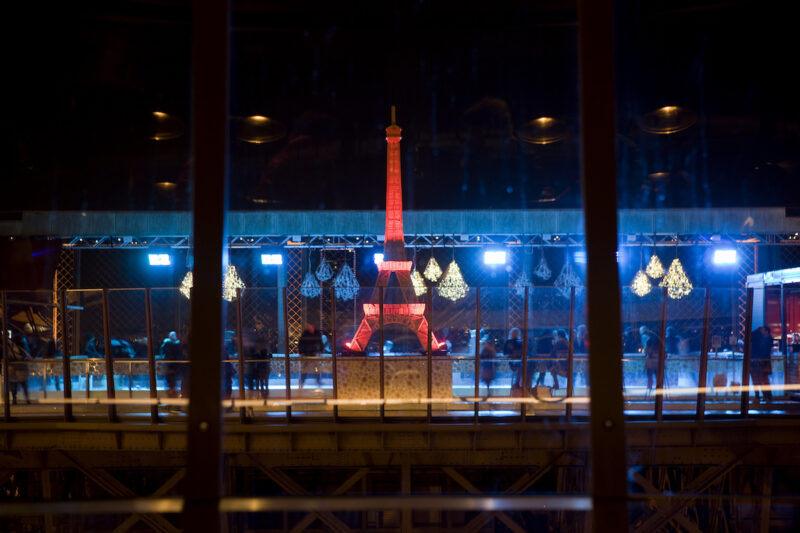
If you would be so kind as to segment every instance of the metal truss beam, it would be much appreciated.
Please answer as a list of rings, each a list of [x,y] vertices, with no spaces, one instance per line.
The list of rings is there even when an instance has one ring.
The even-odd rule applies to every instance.
[[[572,233],[536,234],[509,234],[472,233],[468,234],[427,234],[405,235],[405,247],[426,248],[479,248],[495,246],[508,248],[527,247],[584,247],[584,235]],[[620,248],[642,246],[663,247],[759,245],[775,245],[800,246],[800,240],[793,234],[755,233],[729,234],[670,233],[666,234],[620,234],[618,240]],[[230,235],[227,239],[227,246],[231,249],[306,248],[323,249],[348,249],[381,247],[383,242],[383,234],[344,235],[316,234],[288,235],[246,235]],[[62,241],[63,248],[79,250],[88,249],[143,249],[158,248],[191,249],[191,241],[188,235],[180,236],[151,236],[78,235]]]

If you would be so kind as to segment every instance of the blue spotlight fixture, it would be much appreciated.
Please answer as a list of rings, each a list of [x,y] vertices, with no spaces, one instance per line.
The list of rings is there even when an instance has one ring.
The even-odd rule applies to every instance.
[[[156,254],[150,253],[152,254],[148,254],[149,264],[152,266],[171,266],[171,258],[169,254]]]
[[[583,250],[579,250],[574,253],[574,262],[577,264],[585,264],[586,262],[586,252]]]
[[[261,254],[261,261],[262,265],[283,265],[283,258],[282,254]]]
[[[721,265],[728,265],[735,264],[737,260],[737,253],[735,249],[717,249],[714,251],[713,260],[714,264]]]
[[[488,250],[484,252],[484,264],[489,265],[501,265],[506,264],[507,258],[506,251],[502,250]]]
[[[384,261],[384,253],[375,253],[373,259],[375,264],[378,265]]]

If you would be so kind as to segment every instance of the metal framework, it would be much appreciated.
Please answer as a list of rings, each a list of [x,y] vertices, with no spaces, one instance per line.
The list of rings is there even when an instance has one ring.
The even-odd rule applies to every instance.
[[[577,233],[497,234],[488,232],[463,234],[423,234],[405,235],[404,242],[406,247],[427,248],[456,247],[480,247],[501,246],[509,248],[533,246],[558,247],[584,247],[585,235]],[[800,246],[800,242],[795,233],[745,233],[737,234],[661,233],[657,234],[625,233],[618,236],[619,247],[662,246],[710,246],[751,244],[756,245],[760,244]],[[227,236],[227,244],[231,249],[264,248],[312,248],[345,249],[383,246],[384,234],[319,234],[273,235],[268,234],[232,235]],[[109,235],[89,235],[83,234],[63,240],[63,247],[74,249],[135,249],[158,248],[190,249],[192,244],[189,236],[150,236],[124,237]]]

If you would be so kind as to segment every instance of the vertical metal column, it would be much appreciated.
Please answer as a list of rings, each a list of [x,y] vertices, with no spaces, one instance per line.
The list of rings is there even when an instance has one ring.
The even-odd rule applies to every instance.
[[[427,395],[428,401],[426,409],[427,422],[430,423],[432,418],[432,373],[433,375],[432,366],[433,362],[432,357],[432,335],[433,331],[432,310],[432,289],[428,289],[426,296],[426,307],[428,328],[427,333],[426,353],[427,359]]]
[[[242,297],[242,289],[237,287],[236,292],[237,333],[237,364],[239,392],[239,398],[243,403],[246,397],[245,384],[244,350],[242,326],[242,307],[241,303]],[[239,409],[240,423],[247,423],[246,407],[242,404]]]
[[[151,406],[151,422],[155,424],[159,422],[156,371],[156,365],[153,341],[152,319],[151,298],[151,288],[145,288],[145,309],[148,365],[149,391],[149,396],[153,403]]]
[[[666,325],[667,302],[668,300],[667,288],[665,286],[661,291],[662,302],[661,303],[659,334],[659,346],[656,381],[656,390],[655,403],[654,407],[656,420],[660,422],[663,420],[663,404],[665,392],[664,380],[666,353],[665,347]]]
[[[526,422],[527,408],[527,402],[529,397],[529,393],[527,385],[528,379],[528,357],[529,335],[529,312],[530,302],[529,298],[530,294],[530,289],[527,285],[524,290],[524,294],[523,331],[523,344],[521,364],[521,377],[522,381],[520,385],[521,408],[521,414],[522,422]]]
[[[72,398],[70,356],[67,321],[67,303],[66,290],[62,289],[60,297],[61,310],[62,318],[61,322],[62,336],[62,362],[63,384],[64,412],[64,418],[67,423],[74,420],[71,400]]]
[[[480,333],[481,311],[480,303],[481,301],[481,289],[479,285],[476,289],[476,319],[474,357],[474,423],[477,424],[479,420],[480,371]],[[487,388],[487,397],[488,395],[488,386]]]
[[[567,400],[566,409],[566,416],[568,423],[572,418],[572,405],[571,400],[573,396],[574,383],[573,379],[574,369],[574,338],[575,334],[574,327],[575,301],[575,287],[571,287],[570,294],[570,306],[568,322],[569,326],[568,358],[567,365],[567,385],[566,396]]]
[[[108,289],[102,288],[102,311],[105,359],[106,382],[107,386],[108,414],[109,422],[118,422],[116,410],[115,397],[114,371],[108,308]],[[88,380],[88,371],[87,373],[87,382]]]
[[[379,351],[379,386],[381,403],[380,404],[380,419],[383,423],[385,415],[385,387],[384,380],[385,376],[384,347],[384,287],[380,285],[379,290],[379,342],[380,346]],[[363,346],[366,352],[367,346]]]
[[[614,39],[613,1],[609,0],[578,0],[578,39],[580,83],[581,151],[581,176],[587,258],[588,326],[591,338],[591,360],[589,364],[591,391],[591,453],[591,492],[593,496],[592,531],[624,531],[628,529],[627,488],[622,384],[621,303],[618,268],[616,261],[617,237],[617,216],[615,144]]]
[[[282,300],[283,304],[284,344],[285,380],[286,417],[287,423],[291,421],[292,412],[291,401],[292,396],[291,391],[291,382],[290,351],[287,297],[288,287],[283,287]],[[302,365],[300,370],[302,373]]]
[[[223,304],[220,294],[223,275],[223,255],[226,231],[227,188],[228,96],[228,60],[230,17],[229,0],[210,2],[196,0],[193,4],[193,71],[192,100],[193,214],[194,287],[191,292],[191,349],[189,369],[190,401],[188,419],[187,471],[184,487],[183,529],[187,531],[219,532],[222,526],[219,505],[222,490],[221,355],[223,351]]]
[[[7,337],[8,327],[7,321],[8,317],[8,313],[6,291],[2,290],[2,309],[3,313],[2,318],[2,379],[3,389],[2,389],[4,408],[4,418],[6,422],[10,422],[10,403],[11,401],[9,391],[9,367],[8,363],[10,356],[10,344]]]
[[[746,302],[744,332],[744,343],[741,386],[742,388],[740,417],[747,417],[749,410],[750,369],[751,361],[752,327],[753,301],[753,288],[748,288],[746,294]]]
[[[710,300],[710,288],[705,288],[705,295],[703,317],[703,328],[701,340],[701,345],[700,360],[698,376],[698,389],[696,419],[701,422],[704,418],[707,382],[708,355],[709,343]]]
[[[338,378],[337,355],[336,317],[336,306],[335,287],[330,287],[331,301],[331,317],[330,321],[331,325],[331,336],[332,348],[331,352],[332,364],[332,373],[333,399],[338,401]],[[335,402],[333,408],[334,421],[338,421],[338,402]]]

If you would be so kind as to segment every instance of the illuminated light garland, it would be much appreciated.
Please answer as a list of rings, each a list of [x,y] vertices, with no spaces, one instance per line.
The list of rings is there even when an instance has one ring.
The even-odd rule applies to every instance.
[[[666,287],[669,298],[674,299],[679,299],[691,293],[693,287],[678,258],[674,258],[666,274],[663,279],[659,284],[660,287]]]
[[[659,258],[656,254],[651,255],[651,256],[645,271],[646,271],[647,275],[654,279],[661,278],[664,274],[664,269],[662,264]]]
[[[322,289],[317,279],[311,272],[307,272],[302,283],[300,287],[300,292],[304,297],[309,298],[315,298],[321,294]]]
[[[415,268],[411,275],[411,281],[416,295],[420,296],[427,293],[427,287],[421,274]]]
[[[534,269],[534,274],[541,279],[544,280],[550,279],[552,272],[547,262],[542,250],[542,255],[538,264],[535,270]]]
[[[181,283],[179,290],[182,295],[188,299],[190,298],[191,293],[191,289],[193,286],[193,276],[192,271],[188,271],[184,277]]]
[[[327,281],[333,277],[333,271],[328,263],[324,260],[324,256],[318,266],[316,270],[316,278],[321,281]]]
[[[576,295],[580,295],[583,289],[583,284],[579,276],[575,272],[570,262],[569,261],[564,264],[560,273],[554,282],[554,287],[556,287],[561,295],[566,298],[570,297],[571,288],[575,286],[575,291]]]
[[[234,265],[229,265],[223,280],[223,293],[222,297],[227,301],[233,301],[237,295],[237,289],[245,289],[245,285],[239,276],[237,271]]]
[[[468,286],[464,280],[460,269],[454,259],[448,266],[437,289],[439,295],[452,301],[456,301],[466,296]]]
[[[633,279],[631,284],[631,288],[632,292],[638,296],[642,297],[650,293],[653,287],[649,279],[644,271],[640,269],[635,275]]]
[[[443,272],[435,258],[432,256],[429,261],[425,269],[423,274],[425,278],[433,282],[435,282],[441,277]]]
[[[526,287],[530,289],[534,286],[524,270],[514,283],[513,286],[515,290],[516,295],[522,297],[524,296],[525,290]]]
[[[239,276],[235,266],[229,265],[223,280],[222,291],[222,297],[227,301],[233,301],[236,297],[237,289],[245,289],[246,287],[244,283]],[[188,271],[181,283],[179,290],[182,295],[189,300],[193,286],[193,275],[192,271]]]
[[[345,301],[353,299],[358,293],[360,289],[360,285],[357,280],[351,268],[346,263],[341,269],[334,280],[333,285],[335,289],[336,297]]]

